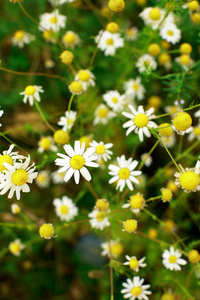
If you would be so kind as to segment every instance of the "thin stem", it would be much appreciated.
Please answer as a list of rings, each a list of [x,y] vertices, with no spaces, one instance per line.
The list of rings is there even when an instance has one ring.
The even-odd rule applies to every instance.
[[[89,183],[86,179],[85,181],[90,191],[96,200],[100,199],[99,198],[95,191],[94,190],[91,184],[90,185],[90,181]]]
[[[187,277],[187,278],[186,282],[185,287],[188,288],[190,281],[194,271],[197,267],[196,264],[190,271]]]
[[[114,300],[114,292],[113,277],[113,269],[111,265],[112,257],[111,238],[111,228],[109,228],[109,240],[110,256],[110,282],[111,296],[111,300]]]
[[[162,195],[159,196],[150,198],[145,201],[146,202],[152,201],[158,199],[162,198]]]
[[[28,152],[20,147],[6,136],[5,133],[0,132],[0,136],[1,136],[11,144],[12,144],[17,148],[26,153],[28,153]]]
[[[175,277],[174,280],[177,284],[187,297],[189,297],[189,299],[194,300],[196,299],[189,293],[189,292],[186,287],[184,287]]]
[[[22,5],[21,3],[18,3],[21,9],[28,18],[31,19],[38,27],[39,23],[25,10],[25,9]]]
[[[163,114],[156,116],[156,120],[157,119],[161,117],[163,117],[174,114],[181,112],[177,110],[178,111]],[[191,110],[200,106],[200,104],[196,104],[198,105],[195,105],[191,107],[185,108],[187,109],[182,109],[182,111],[186,111]]]
[[[87,222],[90,220],[88,219],[84,220],[80,220],[66,224],[64,224],[64,225],[59,227],[54,230],[54,231],[58,231],[59,230],[70,226],[71,225],[82,223]]]
[[[159,143],[161,141],[157,140],[153,147],[151,149],[148,153],[148,154],[144,160],[142,160],[141,164],[138,170],[140,171],[142,168],[144,164],[147,159],[155,149]]]
[[[46,125],[51,131],[55,132],[55,130],[49,123],[46,119],[44,115],[39,106],[38,102],[35,100],[34,101],[34,102],[39,114]]]

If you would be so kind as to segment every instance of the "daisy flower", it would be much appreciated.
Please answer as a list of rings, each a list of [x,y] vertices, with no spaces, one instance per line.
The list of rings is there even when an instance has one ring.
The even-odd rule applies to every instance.
[[[32,105],[34,104],[34,100],[38,101],[39,103],[40,101],[40,97],[39,93],[43,93],[45,91],[42,88],[42,86],[30,85],[26,87],[24,91],[20,93],[20,95],[24,95],[23,102],[26,103],[28,99],[31,106]]]
[[[2,155],[0,155],[0,172],[2,172],[7,169],[6,168],[4,165],[4,163],[9,163],[7,164],[13,165],[14,162],[18,159],[22,159],[25,157],[22,155],[18,155],[18,152],[12,152],[13,148],[14,148],[14,144],[13,144],[11,145],[10,145],[9,149],[4,151]]]
[[[16,239],[16,240],[10,243],[8,247],[9,251],[14,255],[16,256],[20,256],[21,252],[26,246],[22,243],[20,239]]]
[[[184,54],[180,55],[181,56],[175,58],[175,61],[181,66],[182,66],[185,71],[188,71],[190,67],[194,64],[194,60],[190,57],[191,56],[187,54]]]
[[[175,145],[176,141],[176,139],[174,135],[172,135],[168,137],[161,136],[161,139],[167,148],[171,148]],[[164,147],[162,143],[159,144],[163,147]]]
[[[0,116],[1,118],[4,112],[3,110],[0,110]],[[0,128],[2,126],[1,122],[0,124]],[[0,106],[0,108],[1,108],[1,107]]]
[[[72,3],[78,0],[55,0],[57,1],[53,0],[48,0],[54,8],[54,5],[59,6],[60,6],[65,3]]]
[[[68,47],[73,49],[74,47],[80,43],[80,39],[78,35],[74,32],[72,31],[68,31],[63,35],[62,40],[62,41],[66,48],[68,48]]]
[[[64,180],[65,172],[59,173],[56,171],[54,172],[52,172],[51,177],[53,183],[56,184],[64,184],[65,182]]]
[[[188,136],[188,141],[192,141],[193,139],[197,138],[197,140],[200,140],[200,124],[197,125],[193,127],[192,125],[190,128],[191,130]]]
[[[13,214],[17,214],[20,213],[21,209],[19,205],[15,204],[12,204],[11,207],[11,211]]]
[[[112,159],[111,158],[110,154],[111,156],[113,153],[113,152],[107,149],[110,149],[113,145],[112,143],[104,144],[102,141],[98,143],[96,141],[92,141],[90,144],[91,147],[95,149],[95,154],[96,154],[98,158],[97,159],[98,162],[102,160],[107,161],[108,159]]]
[[[122,207],[123,208],[129,208],[130,206],[131,211],[135,213],[136,214],[138,214],[142,208],[143,209],[146,205],[145,204],[145,200],[142,194],[138,193],[132,196],[130,196],[130,198],[127,204],[126,202]]]
[[[101,104],[96,108],[95,113],[95,118],[93,123],[95,124],[93,125],[101,124],[106,125],[110,119],[111,119],[117,115],[114,112],[110,111],[106,105],[102,104]]]
[[[179,42],[181,38],[181,33],[180,29],[178,29],[176,25],[172,23],[166,23],[160,30],[160,36],[165,40],[170,43],[175,44]]]
[[[60,15],[58,9],[56,9],[51,13],[45,13],[40,16],[39,29],[43,31],[52,29],[54,32],[58,32],[60,29],[65,27],[66,23],[67,17],[63,15]]]
[[[67,132],[67,131],[71,129],[74,124],[76,118],[77,112],[70,110],[69,112],[67,111],[65,112],[65,116],[61,116],[61,117],[58,123],[59,126],[63,126],[62,129],[62,130]]]
[[[60,219],[62,221],[71,221],[74,217],[78,215],[78,209],[71,199],[66,196],[63,196],[62,199],[59,199],[57,198],[53,200],[53,205],[55,206],[56,214]]]
[[[75,141],[74,147],[74,151],[73,148],[68,144],[63,147],[67,155],[61,154],[62,153],[58,153],[56,154],[62,158],[60,158],[55,159],[55,164],[62,167],[58,170],[59,174],[61,172],[66,172],[64,179],[66,183],[74,174],[74,179],[76,184],[78,184],[80,179],[80,173],[87,181],[91,181],[91,176],[89,172],[86,167],[98,167],[99,165],[93,161],[97,159],[97,156],[93,153],[95,152],[94,148],[88,148],[85,152],[85,145],[84,141],[81,146],[79,141]]]
[[[119,33],[115,33],[113,34],[108,31],[103,31],[105,32],[100,31],[98,35],[95,39],[96,43],[98,43],[98,48],[104,51],[105,56],[114,56],[116,52],[116,49],[125,47],[124,46],[124,39],[120,37],[120,35]]]
[[[85,90],[89,87],[91,86],[95,86],[95,80],[94,82],[95,77],[92,72],[87,69],[83,70],[80,70],[75,77],[75,81],[79,81],[82,85],[84,90]]]
[[[144,95],[146,91],[144,87],[141,83],[141,77],[137,77],[136,79],[131,79],[124,83],[124,85],[126,96],[132,100],[133,100],[137,97],[139,101],[140,100],[144,99]]]
[[[110,258],[111,258],[112,255],[112,258],[117,258],[122,254],[124,249],[122,244],[118,241],[120,240],[110,240],[112,241],[108,242],[101,243],[101,246],[103,250],[101,254],[102,256],[106,256]]]
[[[55,144],[54,140],[52,136],[44,136],[42,137],[41,137],[38,143],[39,149],[38,147],[38,152],[42,153],[42,152],[51,150],[52,151],[57,151],[57,148]]]
[[[134,171],[134,170],[138,164],[138,163],[135,159],[133,162],[132,158],[130,158],[127,160],[125,159],[125,155],[120,156],[122,157],[117,157],[118,166],[116,165],[112,165],[112,164],[108,166],[109,170],[110,170],[109,174],[113,176],[109,181],[110,184],[116,181],[117,181],[117,185],[116,189],[120,188],[120,190],[121,192],[124,188],[126,184],[130,190],[133,190],[133,187],[132,182],[139,184],[139,181],[133,176],[137,176],[143,173],[140,171]]]
[[[50,171],[48,170],[44,170],[39,172],[38,173],[38,174],[35,180],[36,185],[41,188],[45,188],[49,187],[50,183]]]
[[[146,267],[146,263],[144,263],[146,257],[141,258],[143,259],[138,260],[135,256],[131,256],[131,257],[127,255],[125,256],[127,260],[124,264],[125,265],[129,265],[130,269],[131,269],[137,272],[139,271],[139,267],[143,268]]]
[[[120,95],[118,91],[114,90],[110,90],[112,91],[109,91],[103,95],[103,98],[106,103],[109,107],[113,109],[113,111],[118,112],[122,110],[125,103],[125,95]]]
[[[149,299],[147,295],[149,295],[153,292],[147,290],[150,286],[149,284],[145,285],[142,285],[144,281],[143,277],[142,279],[138,276],[134,276],[132,281],[129,277],[127,280],[127,282],[123,283],[122,284],[124,288],[125,289],[121,290],[121,293],[124,294],[123,298],[130,298],[128,299],[133,300],[137,299],[142,300],[142,299],[147,300]]]
[[[139,57],[138,61],[136,62],[136,66],[138,69],[140,73],[144,72],[148,72],[147,73],[151,71],[156,69],[157,67],[157,63],[153,56],[152,56],[148,54],[143,54],[143,55]]]
[[[106,227],[110,226],[110,223],[107,216],[107,213],[108,211],[109,213],[109,209],[107,212],[106,212],[102,211],[97,210],[99,209],[95,209],[90,213],[88,214],[89,218],[91,218],[89,221],[93,229],[94,228],[102,230]]]
[[[138,15],[142,18],[146,25],[152,26],[150,27],[154,30],[156,30],[160,25],[161,29],[166,23],[170,23],[174,22],[174,17],[172,13],[168,14],[168,15],[164,20],[164,18],[166,14],[165,10],[161,9],[157,7],[148,7],[146,8]]]
[[[134,41],[137,40],[138,34],[139,32],[137,27],[132,27],[127,29],[126,30],[126,39],[130,41]]]
[[[180,265],[186,265],[187,263],[187,261],[181,258],[181,252],[178,250],[174,250],[174,249],[171,245],[170,250],[165,250],[162,255],[163,261],[162,259],[163,264],[166,268],[171,270],[180,271],[181,269]]]
[[[26,32],[22,30],[17,30],[14,34],[14,36],[12,37],[11,41],[14,46],[18,46],[20,49],[24,47],[25,44],[29,44],[31,41],[35,40],[35,36]]]
[[[30,156],[26,157],[24,162],[16,162],[11,165],[9,163],[5,162],[3,164],[6,168],[8,170],[4,170],[0,175],[0,190],[1,190],[0,194],[3,195],[9,190],[8,198],[12,198],[14,194],[15,192],[17,200],[20,200],[20,193],[21,191],[25,193],[31,192],[30,191],[30,189],[27,183],[32,183],[34,178],[36,178],[38,173],[34,172],[35,168],[35,164],[34,163],[30,166],[29,167],[30,161]]]
[[[154,110],[154,108],[152,107],[145,112],[143,106],[139,106],[137,112],[136,109],[131,105],[129,105],[129,109],[130,109],[132,113],[122,112],[122,114],[126,117],[130,119],[130,120],[123,125],[123,128],[128,128],[126,135],[128,135],[133,131],[140,136],[139,137],[139,138],[142,143],[143,139],[143,134],[148,137],[152,136],[151,135],[149,129],[150,128],[156,128],[157,126],[157,124],[151,120],[155,118],[155,115],[153,114]]]
[[[141,160],[144,161],[144,165],[147,167],[149,167],[152,163],[152,157],[148,154],[150,153],[143,153],[141,156]]]

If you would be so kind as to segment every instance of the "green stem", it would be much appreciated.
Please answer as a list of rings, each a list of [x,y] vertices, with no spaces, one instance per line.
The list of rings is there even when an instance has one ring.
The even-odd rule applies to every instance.
[[[49,123],[46,119],[44,115],[39,106],[38,102],[35,100],[34,101],[34,102],[39,114],[46,125],[51,131],[55,132],[55,130]]]
[[[180,288],[184,293],[186,296],[190,298],[190,300],[195,300],[195,299],[183,285],[175,278],[174,279],[174,280]]]
[[[18,3],[21,9],[26,16],[30,19],[38,26],[39,24],[25,9],[22,5],[21,3]]]
[[[161,141],[157,140],[153,147],[151,149],[148,153],[147,158],[146,156],[145,160],[142,161],[140,166],[138,170],[140,171],[142,168],[144,164],[147,159],[155,149],[159,143]]]
[[[158,195],[160,196],[150,198],[145,201],[147,202],[151,201],[162,198],[162,195]]]

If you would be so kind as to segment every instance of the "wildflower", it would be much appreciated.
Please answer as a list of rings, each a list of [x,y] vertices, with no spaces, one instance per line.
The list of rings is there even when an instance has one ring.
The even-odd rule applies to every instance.
[[[28,99],[31,106],[32,105],[34,104],[34,100],[38,101],[39,103],[40,101],[40,97],[39,93],[43,93],[45,91],[42,88],[42,86],[30,85],[26,87],[24,91],[20,93],[20,95],[24,95],[23,102],[26,103]]]
[[[148,233],[147,233],[150,238],[152,239],[156,239],[158,235],[158,231],[154,228],[149,228]]]
[[[91,86],[95,86],[95,80],[94,82],[95,77],[92,72],[86,69],[84,70],[80,70],[75,77],[75,81],[77,81],[81,83],[84,90],[85,90],[89,87]]]
[[[124,10],[125,6],[125,4],[124,0],[109,0],[108,5],[109,9],[113,12],[118,13]]]
[[[108,219],[107,214],[105,211],[99,211],[98,209],[94,209],[88,216],[91,218],[90,221],[89,221],[92,227],[98,229],[102,230],[106,227],[110,226],[110,223]]]
[[[85,152],[85,143],[82,143],[82,146],[80,146],[80,141],[75,141],[75,147],[74,145],[75,150],[68,144],[63,147],[67,154],[68,155],[65,155],[60,153],[56,154],[62,158],[57,158],[55,161],[56,165],[61,166],[61,167],[58,172],[66,172],[64,179],[67,182],[74,174],[74,179],[77,185],[79,183],[80,177],[80,173],[87,181],[91,181],[91,176],[89,172],[86,167],[98,167],[98,163],[92,162],[97,159],[97,157],[94,153],[95,151],[92,147],[88,148]]]
[[[172,135],[168,137],[163,137],[162,135],[161,139],[163,143],[164,143],[167,148],[171,148],[175,145],[176,141],[176,139],[174,135]],[[164,147],[162,143],[161,142],[161,146]]]
[[[84,141],[85,144],[85,149],[87,149],[90,145],[90,144],[92,141],[92,135],[88,135],[90,136],[83,136],[79,139],[80,143],[81,146]]]
[[[198,12],[194,12],[196,13],[191,14],[190,19],[193,23],[198,24],[200,23],[200,13]]]
[[[165,68],[166,70],[170,70],[172,66],[171,57],[168,53],[161,53],[158,58],[158,60],[159,64]]]
[[[38,174],[35,181],[36,185],[41,188],[45,188],[49,187],[50,183],[50,171],[48,170],[44,170],[39,172],[38,173]]]
[[[153,107],[154,107],[155,111],[158,109],[161,104],[162,100],[159,96],[154,95],[148,98],[148,108]]]
[[[150,286],[149,284],[145,285],[142,285],[144,281],[143,277],[142,279],[138,276],[134,276],[132,280],[129,278],[128,277],[127,282],[123,283],[122,284],[124,288],[125,289],[121,290],[121,293],[124,294],[123,298],[129,298],[130,300],[134,300],[137,298],[140,300],[145,299],[143,300],[147,300],[149,299],[147,295],[149,295],[153,292],[147,290]]]
[[[64,145],[68,143],[69,141],[69,134],[63,130],[61,129],[56,131],[55,130],[53,137],[55,142],[60,145]]]
[[[102,141],[98,143],[96,141],[92,141],[90,144],[91,148],[93,148],[95,151],[95,156],[96,154],[98,158],[97,159],[98,163],[102,158],[105,162],[106,161],[112,157],[110,155],[114,154],[113,153],[113,152],[109,150],[113,145],[112,143],[104,144]]]
[[[53,140],[52,136],[45,136],[41,137],[38,143],[39,149],[38,147],[38,152],[42,153],[42,152],[51,150],[52,151],[57,151],[57,147],[55,146],[54,139]]]
[[[190,127],[191,131],[188,136],[188,141],[192,141],[193,139],[197,138],[197,140],[200,140],[200,124],[197,125],[193,127],[193,126]]]
[[[166,293],[162,295],[161,300],[175,300],[175,296],[173,294],[169,293]]]
[[[124,227],[123,231],[125,231],[129,233],[135,232],[137,228],[137,221],[133,219],[128,219],[130,220],[127,220],[123,222],[123,229]]]
[[[48,0],[54,8],[54,5],[59,6],[65,3],[72,3],[76,1],[77,0],[55,0],[57,1],[53,0]]]
[[[176,226],[173,220],[172,219],[168,219],[164,221],[164,223],[163,228],[164,232],[168,233],[171,232],[175,232],[176,228]]]
[[[118,32],[119,31],[119,27],[117,23],[113,22],[111,22],[107,24],[106,29],[108,31],[113,34]]]
[[[111,255],[113,258],[116,258],[122,254],[124,249],[122,244],[118,241],[120,240],[113,241],[115,240],[111,240],[110,242],[101,243],[101,244],[102,249],[103,247],[102,256],[108,256],[110,259]]]
[[[144,263],[146,257],[141,258],[143,259],[138,260],[135,256],[131,256],[131,257],[127,255],[125,256],[127,260],[124,264],[125,265],[129,265],[130,269],[131,269],[137,272],[139,271],[139,267],[143,268],[146,267],[146,263]]]
[[[97,199],[96,203],[95,204],[95,208],[100,211],[107,211],[109,208],[109,204],[108,200],[104,199]]]
[[[198,251],[193,249],[194,250],[190,250],[188,253],[188,258],[190,262],[194,264],[199,262],[200,260],[200,255]]]
[[[41,227],[40,225],[39,232],[40,236],[46,239],[51,239],[52,236],[53,238],[54,230],[54,226],[50,223],[44,223]]]
[[[130,196],[130,198],[128,202],[129,203],[124,204],[122,207],[122,208],[126,208],[130,207],[133,213],[137,214],[141,211],[140,210],[144,208],[145,204],[145,200],[143,196],[139,193],[138,193],[132,196]]]
[[[168,137],[172,135],[173,132],[171,124],[167,123],[163,123],[159,125],[158,130],[159,134],[164,137]]]
[[[68,47],[73,49],[74,47],[80,43],[80,39],[78,35],[74,32],[72,31],[68,31],[63,35],[62,40],[62,41],[65,47],[68,48]]]
[[[45,13],[40,16],[39,27],[40,30],[45,31],[43,30],[48,30],[52,29],[54,32],[58,32],[60,29],[65,27],[66,23],[67,17],[63,15],[60,15],[58,9],[56,9],[51,13]]]
[[[103,95],[103,98],[106,103],[109,107],[113,109],[113,111],[118,112],[122,110],[125,102],[125,95],[120,95],[118,91],[114,90],[110,90],[112,91],[109,91]]]
[[[15,204],[12,204],[11,207],[11,211],[13,214],[17,214],[20,213],[21,209],[19,205]]]
[[[8,247],[9,251],[14,255],[16,256],[20,256],[21,252],[26,246],[22,243],[20,239],[16,239],[16,240],[10,243]]]
[[[125,155],[120,156],[122,157],[117,157],[118,166],[116,165],[112,165],[112,164],[108,166],[109,170],[110,170],[109,174],[113,176],[109,181],[110,184],[118,180],[116,189],[120,188],[120,190],[121,192],[124,188],[126,183],[130,190],[133,190],[133,187],[132,182],[139,184],[139,181],[133,176],[137,176],[141,174],[143,172],[139,171],[134,171],[134,170],[138,164],[138,163],[135,159],[133,162],[132,158],[130,158],[127,160],[125,159]]]
[[[192,46],[188,43],[183,43],[181,44],[179,49],[182,54],[190,54],[192,51]]]
[[[172,194],[171,190],[167,188],[163,188],[161,189],[162,197],[162,201],[165,202],[169,202],[172,198],[173,195]]]
[[[44,63],[44,67],[47,69],[51,69],[52,68],[56,65],[54,61],[52,59],[48,58],[46,59],[45,59]]]
[[[98,43],[98,48],[99,48],[103,51],[104,51],[105,56],[114,56],[116,52],[116,49],[125,47],[124,46],[124,42],[123,38],[121,38],[119,33],[117,33],[113,34],[106,30],[102,34],[102,31],[99,32],[95,39],[96,43]]]
[[[67,131],[71,129],[74,124],[76,118],[77,112],[70,110],[65,112],[65,116],[62,116],[59,121],[58,124],[59,126],[63,126],[62,129],[62,130],[67,132]]]
[[[53,30],[51,29],[47,30],[44,30],[42,34],[42,35],[46,42],[52,42],[54,44],[56,43],[55,34]]]
[[[157,67],[157,63],[154,58],[154,57],[150,56],[152,55],[147,54],[143,54],[143,55],[139,57],[138,61],[136,62],[136,66],[138,69],[140,73],[145,72],[149,73],[151,71],[156,69]]]
[[[13,148],[14,148],[14,144],[13,144],[11,145],[10,145],[9,149],[4,151],[2,155],[0,155],[0,172],[2,172],[7,169],[4,165],[4,163],[9,163],[7,164],[13,165],[14,162],[18,159],[22,159],[25,157],[22,155],[18,155],[18,152],[12,152]]]
[[[145,166],[148,167],[152,164],[152,157],[148,154],[150,153],[143,153],[141,156],[141,160],[143,161]]]
[[[35,164],[34,163],[30,166],[29,167],[30,160],[30,156],[26,157],[24,162],[16,162],[11,165],[9,163],[5,162],[2,164],[5,166],[7,170],[4,170],[0,175],[0,190],[1,190],[0,194],[3,195],[8,191],[9,191],[8,198],[12,198],[15,191],[17,200],[21,199],[20,198],[20,193],[21,191],[25,193],[31,192],[30,191],[30,189],[27,183],[32,183],[33,181],[37,176],[37,172],[34,172],[35,168]]]
[[[61,60],[65,65],[69,65],[73,62],[74,58],[74,56],[72,52],[70,51],[65,50],[65,51],[62,52],[60,56],[59,56]]]
[[[82,84],[78,81],[73,81],[68,87],[71,93],[77,95],[82,93],[83,91],[84,93],[84,89]]]
[[[163,259],[162,261],[164,266],[168,269],[173,270],[181,270],[180,264],[181,265],[185,265],[187,262],[183,259],[181,257],[181,252],[178,250],[174,250],[174,249],[171,245],[170,250],[165,250],[162,255]]]
[[[128,98],[132,100],[133,100],[137,97],[138,100],[142,100],[144,99],[144,95],[146,91],[144,87],[141,83],[141,77],[137,77],[136,79],[130,79],[126,82],[124,83],[125,93]]]
[[[108,121],[114,117],[115,117],[116,114],[108,109],[108,107],[103,104],[101,104],[96,108],[95,113],[94,125],[98,124],[102,124],[104,125],[108,123]]]
[[[194,61],[190,56],[186,54],[184,54],[180,55],[181,56],[175,58],[175,60],[179,65],[183,67],[184,70],[188,70],[194,63]]]
[[[179,42],[181,38],[181,32],[174,23],[166,23],[165,26],[163,26],[160,30],[160,36],[167,41],[173,44],[175,44]]]
[[[154,43],[153,43],[149,45],[148,48],[148,53],[153,56],[156,56],[160,54],[161,48],[158,44]]]
[[[157,124],[151,120],[155,118],[155,115],[153,114],[154,110],[154,108],[151,108],[145,112],[143,106],[139,106],[137,112],[136,109],[131,105],[128,106],[132,113],[122,112],[122,114],[126,117],[130,119],[129,121],[124,124],[123,123],[123,128],[128,128],[126,135],[128,135],[133,131],[140,136],[139,137],[139,138],[142,143],[143,139],[143,134],[148,137],[152,136],[151,135],[149,129],[150,128],[156,128],[157,126]]]
[[[74,217],[78,215],[78,209],[71,199],[66,196],[63,196],[62,199],[59,199],[57,198],[53,200],[53,205],[55,206],[56,214],[60,219],[62,221],[71,221]]]
[[[26,32],[22,30],[17,30],[14,34],[14,35],[11,40],[14,46],[18,46],[20,49],[24,47],[25,44],[29,44],[31,41],[35,40],[35,36]]]
[[[133,41],[137,40],[138,34],[139,33],[138,28],[134,26],[135,27],[128,28],[126,31],[126,36],[127,40],[132,41]]]
[[[142,18],[146,25],[150,25],[154,31],[155,30],[160,26],[162,28],[166,23],[170,23],[174,22],[174,18],[172,13],[168,14],[168,15],[164,20],[164,18],[166,14],[165,10],[161,9],[157,7],[148,7],[146,8],[138,15]],[[161,23],[162,21],[162,25]]]
[[[54,172],[52,172],[51,177],[54,184],[64,184],[65,182],[64,180],[65,172],[59,173],[56,171]]]

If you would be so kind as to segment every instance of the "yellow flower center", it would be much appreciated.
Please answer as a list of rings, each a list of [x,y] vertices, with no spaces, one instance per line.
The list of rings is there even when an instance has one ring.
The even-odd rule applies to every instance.
[[[169,62],[171,61],[171,56],[170,55],[166,53],[161,53],[163,54],[159,55],[158,59],[160,64],[163,65],[164,65]]]
[[[190,54],[192,51],[192,46],[188,43],[184,43],[182,44],[181,44],[180,48],[180,52],[183,54]]]
[[[134,37],[135,35],[135,31],[131,28],[130,28],[126,30],[126,33],[128,37]]]
[[[106,40],[106,44],[109,45],[113,45],[113,40],[114,39],[110,38]]]
[[[54,16],[50,18],[50,23],[55,24],[57,23],[57,17]]]
[[[21,211],[21,208],[18,206],[17,205],[14,209],[14,213],[17,214]]]
[[[136,269],[139,265],[139,263],[137,259],[135,258],[131,258],[129,262],[129,265],[131,269]]]
[[[198,1],[191,1],[191,2],[186,5],[188,5],[188,9],[192,11],[194,11],[198,9],[199,5]]]
[[[96,153],[100,155],[104,154],[106,151],[106,149],[104,145],[98,145],[96,148]]]
[[[139,85],[137,84],[133,84],[133,86],[132,86],[135,91],[138,91],[139,89]]]
[[[100,211],[100,212],[97,213],[96,218],[98,222],[101,222],[105,217],[104,213]]]
[[[80,155],[74,155],[70,160],[70,164],[73,169],[78,170],[79,170],[84,166],[85,162],[84,158]]]
[[[174,295],[170,293],[165,293],[167,294],[163,294],[161,298],[161,300],[175,300],[175,296]]]
[[[169,201],[172,199],[172,194],[171,190],[167,188],[163,188],[161,192],[162,192],[162,198],[164,202]]]
[[[198,251],[196,250],[191,250],[190,252],[189,250],[188,257],[188,258],[191,263],[198,263],[200,260],[200,255]]]
[[[160,53],[161,49],[159,45],[155,43],[153,43],[149,45],[148,48],[148,53],[153,56],[156,56]]]
[[[200,135],[200,127],[199,126],[195,126],[194,129],[194,133],[197,137],[198,136]]]
[[[178,258],[174,255],[171,255],[169,258],[169,262],[172,263],[176,263],[177,259]]]
[[[97,200],[95,205],[98,210],[103,211],[107,211],[109,207],[109,202],[103,199],[99,199]]]
[[[117,243],[111,246],[111,252],[112,254],[117,256],[121,255],[123,251],[123,247],[121,243]]]
[[[136,297],[140,295],[141,295],[142,291],[141,287],[133,287],[131,290],[131,294]]]
[[[130,174],[130,170],[127,168],[121,168],[118,173],[118,174],[121,179],[125,179],[124,180],[129,178]]]
[[[98,116],[101,118],[105,118],[107,116],[108,112],[107,108],[100,108],[98,111]]]
[[[129,233],[130,233],[134,232],[137,228],[137,221],[133,219],[129,219],[131,220],[126,220],[123,225],[126,232],[127,231]]]
[[[46,30],[43,32],[43,36],[46,40],[50,40],[53,36],[53,30],[49,29],[51,30]]]
[[[108,2],[108,6],[110,10],[116,13],[120,12],[124,9],[125,5],[125,4],[124,0],[111,0]]]
[[[48,137],[45,137],[41,138],[41,139],[39,143],[42,148],[46,150],[48,150],[50,147],[51,146],[51,142]]]
[[[53,137],[55,142],[58,144],[64,145],[68,143],[69,141],[69,134],[61,129],[59,130],[58,130],[55,132]]]
[[[36,91],[36,88],[34,86],[30,85],[26,87],[25,90],[25,94],[29,96],[34,95]]]
[[[88,71],[83,70],[79,72],[79,80],[84,81],[82,82],[87,82],[90,78],[90,73],[89,75]]]
[[[72,52],[65,50],[65,51],[61,53],[60,58],[63,63],[67,65],[71,64],[74,58],[74,56]]]
[[[188,65],[190,62],[190,56],[186,54],[182,54],[180,57],[180,64],[184,65]]]
[[[140,195],[135,195],[130,198],[131,207],[134,209],[139,209],[143,206],[144,200],[144,198]]]
[[[77,81],[73,81],[69,86],[69,89],[71,93],[78,94],[82,92],[83,90],[82,84],[81,83]]]
[[[18,40],[22,40],[24,38],[25,32],[21,30],[19,30],[15,32],[14,37]]]
[[[65,33],[64,40],[64,41],[68,43],[69,44],[70,44],[74,43],[75,39],[75,35],[72,33],[67,33],[66,35]]]
[[[180,179],[180,183],[183,188],[188,190],[192,190],[196,188],[198,186],[199,182],[199,177],[195,172],[191,171],[187,171],[182,174],[181,175],[179,181]]]
[[[27,172],[23,169],[18,169],[20,170],[16,170],[13,174],[12,173],[11,180],[14,185],[21,186],[25,184],[28,180],[28,176]]]
[[[42,174],[38,174],[37,179],[36,177],[36,182],[42,183],[46,181],[47,177],[46,176]]]
[[[169,30],[167,33],[168,35],[173,36],[174,34],[172,30]]]
[[[3,166],[3,162],[4,164],[5,162],[11,165],[13,165],[13,163],[12,158],[8,155],[1,155],[0,158],[0,172],[4,171],[2,170],[7,170],[7,168]]]
[[[49,238],[53,235],[54,231],[54,226],[53,228],[52,224],[43,224],[39,229],[39,234],[43,237],[48,239]]]
[[[145,126],[147,125],[149,120],[146,114],[139,114],[135,116],[134,121],[135,125],[140,128]]]
[[[92,139],[87,136],[84,136],[79,139],[81,146],[84,141],[85,143],[85,148],[88,148],[90,144],[91,140]]]
[[[187,113],[185,112],[181,112],[177,114],[172,121],[175,127],[178,131],[184,131],[188,129],[191,125],[192,124],[192,120],[191,116]]]
[[[10,244],[9,248],[10,252],[16,254],[14,253],[19,253],[21,249],[20,250],[20,245],[18,243],[14,242]]]
[[[172,129],[171,125],[168,123],[164,123],[160,125],[159,126],[159,131],[158,129],[159,134],[165,137],[169,137],[172,133],[173,130]]]
[[[65,205],[61,205],[60,209],[60,213],[64,215],[68,213],[69,212],[69,208]]]
[[[106,28],[108,32],[109,31],[111,33],[117,33],[119,29],[119,28],[118,24],[114,22],[110,22],[110,24],[109,22]]]
[[[149,17],[154,21],[156,21],[160,19],[161,15],[160,10],[157,8],[152,8],[150,12],[149,13]]]
[[[113,97],[112,100],[113,103],[118,103],[118,99],[115,97]]]

